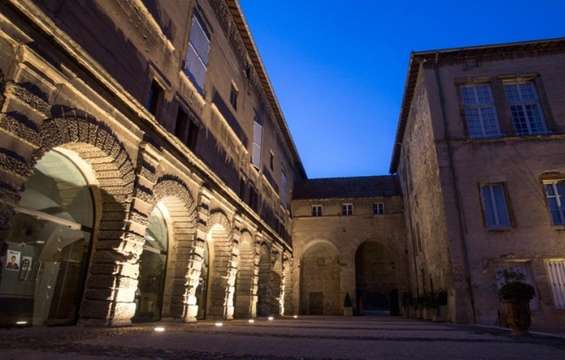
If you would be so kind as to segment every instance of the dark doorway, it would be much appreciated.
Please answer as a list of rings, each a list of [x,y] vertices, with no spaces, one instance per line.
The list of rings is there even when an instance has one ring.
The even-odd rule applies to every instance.
[[[387,249],[381,244],[377,242],[368,241],[361,244],[357,250],[355,259],[356,277],[356,311],[358,315],[394,315],[398,313],[398,300],[396,280],[395,265]]]
[[[309,314],[312,315],[323,315],[324,311],[323,307],[324,299],[323,292],[310,292],[309,295]]]

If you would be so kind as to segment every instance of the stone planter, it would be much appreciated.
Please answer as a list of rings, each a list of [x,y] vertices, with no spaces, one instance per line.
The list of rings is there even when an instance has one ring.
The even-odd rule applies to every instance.
[[[436,310],[432,319],[432,321],[437,322],[446,322],[447,320],[447,316],[448,310],[447,305],[440,305]]]
[[[518,300],[504,300],[503,305],[505,320],[512,330],[512,336],[523,336],[528,334],[528,330],[531,324],[531,314],[529,304],[529,300],[522,299]]]
[[[433,316],[434,316],[435,308],[425,307],[424,310],[423,314],[423,318],[426,320],[432,320]]]
[[[353,316],[353,308],[351,307],[344,307],[343,314],[345,316]]]

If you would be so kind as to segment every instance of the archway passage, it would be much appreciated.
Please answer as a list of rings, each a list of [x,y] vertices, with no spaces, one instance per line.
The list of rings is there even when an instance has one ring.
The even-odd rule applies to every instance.
[[[241,236],[239,250],[240,254],[239,269],[237,274],[235,290],[235,312],[234,314],[236,318],[251,318],[256,316],[256,300],[257,278],[255,262],[256,253],[255,244],[251,235],[247,232],[243,232]]]
[[[45,153],[36,164],[31,175],[25,183],[25,190],[16,209],[16,215],[12,218],[8,235],[2,245],[2,264],[6,264],[0,270],[0,324],[10,324],[56,325],[74,323],[77,319],[89,257],[95,210],[92,191],[84,171],[92,171],[88,163],[80,159],[78,155],[67,149],[56,148]]]
[[[398,310],[398,285],[396,279],[396,269],[394,259],[388,250],[381,244],[377,242],[368,241],[361,244],[357,250],[355,258],[356,278],[356,306],[357,312],[361,315],[397,314]]]
[[[300,306],[302,314],[313,315],[334,315],[343,314],[342,300],[340,294],[340,269],[338,261],[338,255],[334,246],[325,242],[320,242],[308,248],[302,257],[300,267],[300,296],[301,302]]]
[[[169,234],[166,215],[166,209],[160,202],[154,209],[149,218],[145,236],[145,242],[143,252],[140,258],[140,263],[138,283],[138,288],[136,294],[136,312],[133,321],[138,322],[157,321],[161,319],[167,259]]]

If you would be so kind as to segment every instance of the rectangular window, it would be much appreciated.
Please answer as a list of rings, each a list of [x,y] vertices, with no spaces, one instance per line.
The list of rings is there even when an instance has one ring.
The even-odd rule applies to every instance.
[[[547,269],[549,276],[549,282],[552,289],[555,307],[558,309],[565,309],[565,260],[550,260],[546,262]]]
[[[280,191],[279,195],[281,200],[281,203],[286,206],[287,204],[287,182],[288,182],[286,173],[282,167],[282,163],[281,166],[281,170]]]
[[[484,220],[486,227],[490,229],[503,228],[507,228],[511,226],[510,218],[506,201],[505,189],[503,184],[499,183],[497,184],[489,184],[481,186],[481,193],[484,215]]]
[[[322,211],[322,205],[313,205],[312,208],[312,216],[317,217],[318,217],[322,216],[323,212]]]
[[[235,85],[235,84],[232,83],[230,91],[230,102],[234,110],[237,110],[238,100],[239,91]]]
[[[185,140],[187,135],[189,125],[189,121],[187,113],[179,106],[177,113],[177,115],[174,132],[175,136],[179,139],[184,143]]]
[[[261,124],[256,119],[253,124],[253,133],[252,156],[252,164],[257,168],[261,169],[261,155],[262,137],[262,133],[263,129]]]
[[[548,132],[546,126],[540,102],[539,101],[536,89],[533,81],[513,81],[504,83],[504,92],[511,111],[512,121],[514,129],[517,135],[532,135],[545,134]]]
[[[345,216],[351,216],[352,214],[353,208],[353,204],[349,203],[345,203],[343,204],[342,205],[342,215]]]
[[[274,168],[275,156],[273,151],[270,151],[269,163],[269,167],[271,171],[274,171]]]
[[[547,204],[551,215],[553,225],[565,225],[565,208],[564,204],[565,188],[565,180],[561,179],[561,180],[548,181],[544,181],[544,188],[547,200]]]
[[[208,62],[208,58],[210,46],[210,39],[209,34],[204,25],[197,15],[193,15],[192,20],[188,50],[186,56],[184,70],[189,78],[200,92],[203,92]]]
[[[375,203],[377,204],[373,204],[373,214],[376,215],[383,215],[384,213],[384,203]]]
[[[158,109],[161,101],[163,90],[159,84],[158,85],[157,81],[153,80],[151,86],[148,98],[147,99],[146,108],[149,112],[155,116],[157,116]]]
[[[464,116],[467,124],[468,133],[471,138],[481,138],[496,137],[501,135],[491,88],[488,84],[478,84],[474,85],[466,85],[460,86],[460,92],[463,105]]]
[[[189,121],[188,132],[188,136],[186,142],[187,147],[192,150],[195,150],[197,143],[198,135],[199,131],[199,127],[194,121],[190,120]]]

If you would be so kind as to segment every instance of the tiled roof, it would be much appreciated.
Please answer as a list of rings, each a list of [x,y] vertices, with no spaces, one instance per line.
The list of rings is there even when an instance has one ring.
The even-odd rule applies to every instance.
[[[387,175],[383,176],[348,177],[338,178],[330,178],[308,179],[295,185],[293,196],[294,199],[314,199],[337,198],[350,198],[371,197],[400,195],[401,191],[397,176],[393,175]]]

